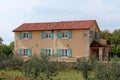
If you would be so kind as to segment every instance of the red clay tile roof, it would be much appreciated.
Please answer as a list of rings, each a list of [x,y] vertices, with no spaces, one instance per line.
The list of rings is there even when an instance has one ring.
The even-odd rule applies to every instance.
[[[13,30],[13,32],[26,31],[34,31],[49,30],[63,30],[78,29],[88,29],[92,27],[92,25],[96,23],[96,20],[84,20],[82,21],[66,21],[56,22],[42,23],[25,23],[20,26],[17,28]]]
[[[90,45],[90,47],[107,47],[111,48],[112,46],[111,45],[103,44],[94,40],[93,41]]]

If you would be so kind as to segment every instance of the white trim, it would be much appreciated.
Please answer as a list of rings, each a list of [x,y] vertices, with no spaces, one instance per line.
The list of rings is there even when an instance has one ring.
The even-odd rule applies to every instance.
[[[44,48],[44,50],[49,50],[50,50],[50,53],[48,54],[51,54],[51,51],[53,52],[53,49],[51,48]],[[47,54],[49,53],[47,53],[44,51],[46,55]],[[53,53],[52,53],[52,54],[53,54]]]

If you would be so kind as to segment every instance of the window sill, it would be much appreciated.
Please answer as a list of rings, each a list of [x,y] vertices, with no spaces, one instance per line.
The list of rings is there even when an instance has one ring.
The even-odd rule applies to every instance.
[[[62,39],[71,39],[69,38],[59,38]]]
[[[51,38],[44,38],[47,39],[53,39]]]
[[[29,40],[29,38],[23,38],[23,40]]]
[[[64,56],[60,56],[60,58],[70,58],[65,56]]]
[[[30,57],[28,56],[22,56],[25,57]]]

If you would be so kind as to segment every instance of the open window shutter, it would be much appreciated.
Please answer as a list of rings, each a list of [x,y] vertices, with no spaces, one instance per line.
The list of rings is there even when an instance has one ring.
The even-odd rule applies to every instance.
[[[57,49],[58,57],[62,56],[61,55],[61,50],[59,49]]]
[[[70,57],[72,56],[72,51],[69,47],[68,50],[67,56]]]
[[[53,40],[54,37],[54,32],[51,32],[51,36]]]
[[[44,32],[41,32],[41,36],[43,40],[45,37],[45,36]]]
[[[30,40],[32,37],[32,33],[30,32],[28,34]]]
[[[44,48],[41,48],[41,55],[43,56],[45,52]]]
[[[28,52],[28,56],[31,56],[31,49],[29,47]]]
[[[19,56],[22,56],[22,49],[20,47],[19,52]]]
[[[50,56],[52,56],[52,49],[50,49]]]
[[[58,32],[58,38],[61,38],[61,32]]]
[[[23,37],[23,35],[21,31],[19,34],[19,38],[22,39]]]
[[[68,33],[68,37],[71,38],[72,38],[72,32],[70,30]]]

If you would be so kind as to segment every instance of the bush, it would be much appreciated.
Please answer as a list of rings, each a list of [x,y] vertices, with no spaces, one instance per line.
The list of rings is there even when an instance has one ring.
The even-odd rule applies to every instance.
[[[85,59],[87,58],[84,57],[82,58],[78,58],[76,63],[77,65],[77,70],[82,72],[82,76],[83,74],[84,79],[88,79],[88,76],[91,69],[91,65],[89,61]]]
[[[0,69],[11,69],[15,70],[13,69],[22,70],[23,64],[23,60],[22,59],[17,57],[13,55],[1,54],[0,55]]]
[[[111,75],[111,67],[110,63],[106,63],[100,62],[101,63],[97,63],[95,71],[95,76],[96,80],[112,80],[110,79]]]
[[[35,56],[33,57],[25,63],[23,70],[24,71],[24,75],[32,79],[37,80],[37,79],[40,80],[47,80],[51,78],[51,76],[56,76],[57,74],[57,67],[55,66],[57,66],[55,62],[50,62],[48,58],[49,57],[43,56],[40,58]]]
[[[13,55],[9,60],[10,61],[9,64],[9,68],[13,70],[18,70],[22,71],[23,67],[24,61],[22,58],[18,57],[17,57]]]

